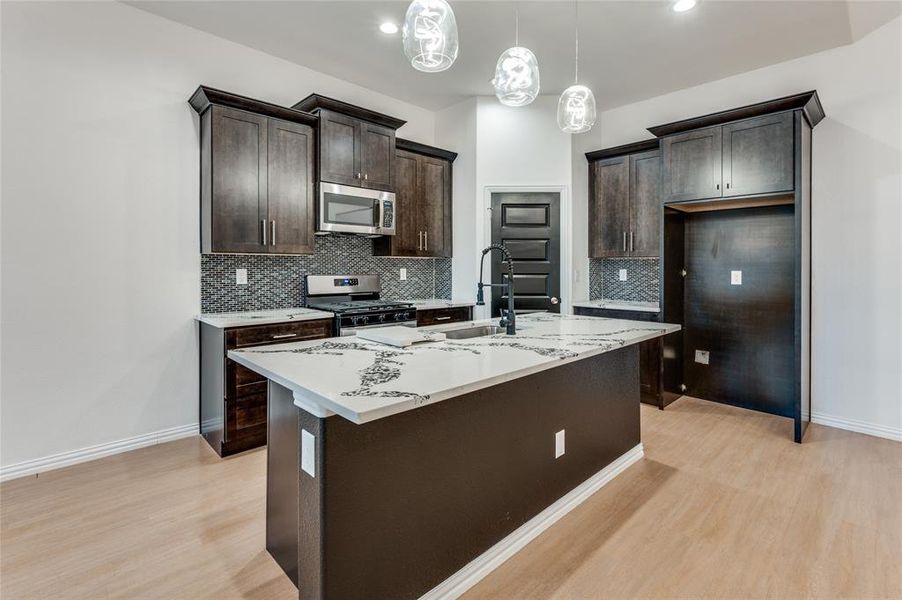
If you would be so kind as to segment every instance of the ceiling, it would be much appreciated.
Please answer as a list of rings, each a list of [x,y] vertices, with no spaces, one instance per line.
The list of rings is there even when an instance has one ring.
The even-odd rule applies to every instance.
[[[520,42],[535,52],[540,65],[541,93],[557,95],[574,81],[574,3],[566,1],[534,1],[508,2],[451,0],[459,28],[460,54],[452,68],[439,74],[422,74],[409,66],[402,52],[400,34],[389,36],[378,32],[378,24],[389,19],[401,26],[408,1],[302,1],[132,0],[127,4],[428,109],[440,109],[473,95],[492,95],[491,80],[497,56],[514,42],[514,9],[520,8]],[[673,13],[667,0],[583,2],[579,3],[580,81],[593,88],[600,108],[610,108],[849,43],[901,14],[902,2],[791,0],[700,0],[696,8],[686,13]]]

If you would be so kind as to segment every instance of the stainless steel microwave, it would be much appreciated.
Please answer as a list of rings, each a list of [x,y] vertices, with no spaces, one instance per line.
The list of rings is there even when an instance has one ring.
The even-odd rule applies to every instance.
[[[324,232],[340,232],[373,235],[394,235],[396,218],[395,211],[395,193],[322,182],[320,186],[318,214],[318,230]]]

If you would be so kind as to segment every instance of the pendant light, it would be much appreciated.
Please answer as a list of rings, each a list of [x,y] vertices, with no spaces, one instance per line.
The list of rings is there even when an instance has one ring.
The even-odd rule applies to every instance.
[[[519,45],[519,15],[517,11],[515,19],[515,46],[507,49],[500,56],[496,65],[494,77],[492,81],[496,96],[503,105],[515,107],[529,105],[539,93],[540,85],[539,69],[536,57],[529,49]]]
[[[458,34],[455,16],[453,10],[445,0],[413,0],[407,10],[402,31],[403,48],[414,69],[425,72],[441,72],[451,67],[458,55]]]
[[[567,133],[581,133],[589,131],[593,126],[596,120],[596,105],[593,92],[586,86],[578,84],[578,4],[575,2],[575,76],[573,85],[564,90],[559,100],[557,111],[557,119],[560,129]]]

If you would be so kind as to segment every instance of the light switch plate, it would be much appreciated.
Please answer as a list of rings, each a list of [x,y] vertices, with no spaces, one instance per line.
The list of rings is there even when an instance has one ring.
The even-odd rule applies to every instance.
[[[709,365],[710,355],[709,351],[695,350],[695,362],[700,364]]]
[[[312,477],[315,477],[315,436],[308,431],[302,429],[301,434],[301,469]]]
[[[622,281],[627,281],[628,273],[627,274],[627,269],[619,269],[619,280]]]
[[[407,277],[407,269],[402,267],[399,271],[399,277],[401,281],[406,281]]]
[[[731,285],[742,285],[742,270],[732,270],[731,273]]]
[[[565,452],[565,430],[560,430],[555,435],[555,459],[561,457]]]
[[[245,285],[248,283],[247,274],[247,269],[243,268],[240,268],[235,270],[236,280],[236,285]]]

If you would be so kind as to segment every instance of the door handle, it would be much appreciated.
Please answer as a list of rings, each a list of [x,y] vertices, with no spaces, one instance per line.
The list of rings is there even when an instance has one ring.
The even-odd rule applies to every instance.
[[[418,231],[418,242],[417,251],[422,250],[422,231]]]
[[[629,250],[630,252],[634,252],[634,235],[633,231],[629,231]]]
[[[623,252],[627,252],[627,235],[626,231],[623,231],[623,241],[622,239],[623,246],[622,248]]]
[[[424,251],[428,251],[428,232],[426,231],[423,232],[424,236]]]
[[[262,243],[264,246],[267,245],[267,223],[265,219],[261,220],[262,238]]]
[[[299,334],[295,333],[289,333],[287,334],[279,334],[273,335],[272,334],[271,339],[284,339],[296,337]]]
[[[271,224],[271,245],[274,246],[276,245],[276,221],[272,219]]]

